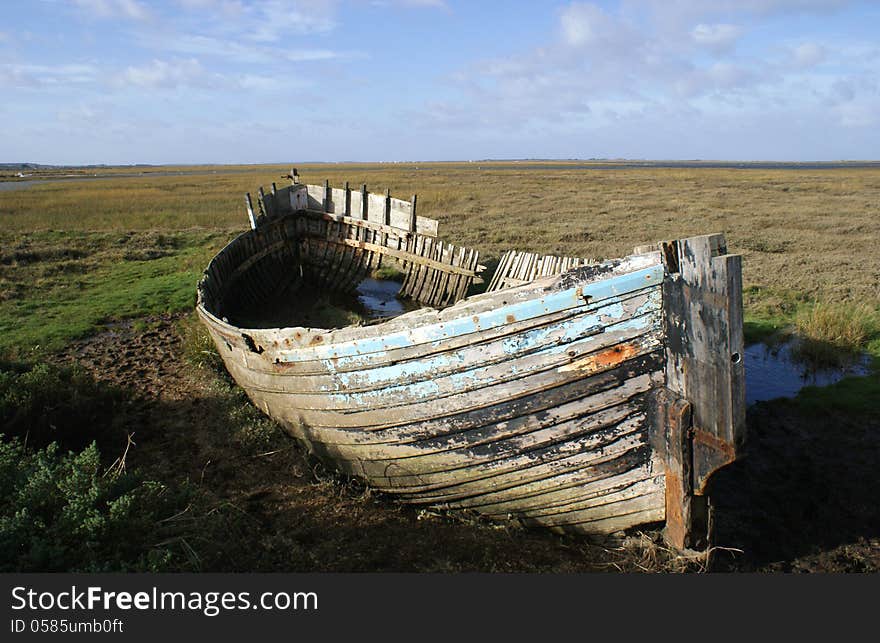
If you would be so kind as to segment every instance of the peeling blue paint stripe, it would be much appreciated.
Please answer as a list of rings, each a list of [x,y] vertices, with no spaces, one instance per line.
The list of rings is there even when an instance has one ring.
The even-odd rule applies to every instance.
[[[471,391],[515,380],[523,380],[528,374],[544,370],[533,365],[523,368],[518,362],[535,358],[550,362],[572,349],[577,350],[579,357],[588,354],[593,339],[587,338],[577,342],[553,346],[507,362],[507,376],[502,379],[488,372],[484,364],[472,364],[469,369],[448,374],[438,378],[356,392],[336,392],[302,393],[296,394],[304,397],[314,395],[321,399],[338,405],[335,410],[379,408],[416,403],[421,400],[434,399]],[[637,319],[637,330],[645,332],[656,326],[657,320],[652,316],[645,316]],[[324,406],[321,410],[334,410],[332,406]],[[646,352],[654,348],[645,347],[641,349]],[[406,382],[405,378],[397,381]]]
[[[375,353],[429,343],[447,341],[451,338],[488,330],[508,324],[507,317],[512,316],[518,321],[530,319],[584,305],[585,298],[592,306],[612,297],[618,297],[653,285],[660,286],[665,272],[661,263],[634,272],[559,292],[548,293],[545,297],[512,304],[471,316],[465,316],[405,331],[401,331],[378,337],[313,347],[308,347],[278,352],[277,359],[282,362],[299,362],[334,359]]]
[[[631,313],[633,319],[618,321],[626,315],[622,305],[616,302],[617,298],[611,299],[607,305],[592,312],[551,325],[532,329],[519,334],[493,340],[489,345],[498,345],[491,354],[482,354],[480,364],[483,368],[501,361],[521,357],[543,347],[570,343],[609,328],[624,330],[644,328],[646,321],[640,317],[653,310],[660,310],[659,291],[654,293],[640,306]],[[324,387],[320,390],[331,391],[342,389],[352,391],[361,387],[373,388],[384,385],[427,378],[432,372],[436,377],[443,376],[458,367],[466,368],[473,364],[473,358],[467,358],[463,351],[470,347],[455,350],[391,365],[337,373],[334,386]],[[355,361],[363,361],[362,357],[355,357],[326,362],[328,373],[345,368]]]

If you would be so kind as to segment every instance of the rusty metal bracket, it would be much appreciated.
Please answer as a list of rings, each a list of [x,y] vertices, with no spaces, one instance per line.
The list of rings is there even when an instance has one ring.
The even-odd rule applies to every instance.
[[[653,413],[654,447],[663,460],[665,472],[666,492],[665,506],[666,522],[664,538],[668,544],[677,549],[699,549],[707,544],[710,536],[707,498],[694,492],[694,448],[693,407],[691,402],[662,387],[655,395]]]

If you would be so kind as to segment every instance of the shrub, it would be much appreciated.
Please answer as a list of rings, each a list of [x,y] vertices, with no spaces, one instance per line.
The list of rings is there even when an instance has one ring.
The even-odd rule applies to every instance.
[[[142,481],[132,475],[115,470],[102,473],[99,450],[94,443],[78,453],[72,452],[63,453],[55,442],[37,451],[26,449],[20,439],[0,440],[0,572],[70,571],[93,572],[116,571],[161,571],[177,564],[175,550],[162,542],[169,542],[164,525],[168,518],[178,513],[187,492],[174,493],[159,483]]]
[[[0,433],[10,436],[16,436],[36,447],[43,447],[52,442],[59,442],[63,447],[80,450],[96,439],[104,449],[122,450],[126,443],[126,433],[115,421],[117,408],[124,402],[123,392],[97,382],[80,367],[66,367],[48,363],[22,364],[0,363]]]

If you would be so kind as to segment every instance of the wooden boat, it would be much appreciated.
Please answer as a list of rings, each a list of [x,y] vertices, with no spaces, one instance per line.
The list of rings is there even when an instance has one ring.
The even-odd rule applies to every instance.
[[[361,190],[299,184],[295,176],[291,186],[260,193],[256,209],[246,196],[251,229],[230,242],[210,263],[198,287],[198,311],[231,374],[253,402],[320,457],[405,502],[476,511],[488,517],[589,534],[606,534],[646,523],[666,521],[666,539],[678,548],[705,545],[711,519],[706,485],[714,471],[735,459],[744,439],[744,382],[740,256],[727,254],[723,235],[707,235],[639,248],[632,256],[601,262],[509,252],[503,257],[486,293],[465,297],[481,270],[478,252],[437,240],[438,222],[416,215],[416,198],[406,201]],[[295,313],[309,292],[350,291],[382,260],[398,262],[405,275],[400,294],[425,306],[380,323],[333,328],[285,324],[285,314]]]

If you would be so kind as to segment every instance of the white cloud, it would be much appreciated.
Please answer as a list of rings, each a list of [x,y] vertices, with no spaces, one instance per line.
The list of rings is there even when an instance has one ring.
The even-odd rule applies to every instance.
[[[56,117],[59,122],[65,125],[73,127],[95,127],[106,123],[107,119],[107,111],[105,107],[93,104],[80,103],[70,106],[65,106],[59,109],[56,113]]]
[[[34,88],[39,87],[48,88],[69,85],[78,85],[95,82],[98,77],[99,71],[94,65],[82,64],[45,65],[10,63],[0,63],[0,86],[26,88]]]
[[[620,46],[631,40],[633,34],[631,29],[619,19],[613,17],[595,4],[575,2],[563,9],[560,15],[560,24],[564,43],[572,47],[594,46],[606,43]]]
[[[873,127],[880,124],[880,100],[872,100],[874,101],[854,102],[850,102],[844,103],[836,107],[835,110],[842,126],[848,128],[866,128]]]
[[[293,62],[301,62],[322,61],[331,60],[342,56],[339,52],[325,49],[313,49],[309,50],[303,49],[297,50],[288,50],[283,52],[283,55],[286,60]]]
[[[141,3],[136,0],[74,0],[74,4],[91,16],[102,19],[123,18],[138,21],[142,21],[149,20],[152,16],[150,11]]]
[[[449,8],[445,0],[372,0],[371,5],[382,7],[391,6],[398,6],[410,8],[436,8],[449,9]]]
[[[192,58],[185,60],[174,60],[170,62],[159,60],[155,60],[143,66],[128,66],[116,79],[118,84],[138,87],[171,89],[171,88],[195,86],[204,86],[212,84],[212,78],[204,69],[197,59]]]
[[[178,4],[183,8],[187,10],[209,11],[213,13],[220,12],[229,15],[235,15],[243,13],[245,9],[244,4],[239,0],[177,0]]]
[[[143,89],[219,91],[244,89],[266,91],[286,91],[307,86],[307,82],[301,79],[281,79],[272,76],[256,74],[217,73],[207,70],[195,57],[190,59],[154,60],[144,65],[128,67],[112,77],[111,84],[118,88],[128,88]]]
[[[249,42],[238,39],[226,38],[194,34],[158,33],[153,32],[136,36],[143,47],[167,54],[172,53],[192,57],[214,58],[237,64],[244,63],[273,66],[289,62],[315,62],[362,57],[362,53],[351,51],[340,51],[324,48],[300,48],[287,49],[282,44],[272,44]]]
[[[825,48],[816,43],[810,42],[805,42],[795,47],[792,52],[794,61],[797,66],[803,68],[812,67],[822,62],[826,55]]]
[[[299,0],[266,0],[252,5],[248,5],[242,15],[238,17],[232,27],[245,38],[252,41],[266,43],[276,42],[286,37],[317,33],[326,33],[335,29],[337,25],[336,20],[337,4],[336,0],[313,0],[306,2]]]
[[[675,20],[682,19],[700,22],[703,17],[725,15],[736,13],[743,15],[763,16],[785,14],[819,14],[831,12],[853,4],[853,0],[681,0],[623,0],[622,4],[627,12],[649,11],[655,18],[670,17]]]
[[[844,62],[841,48],[810,40],[794,41],[781,47],[771,44],[745,47],[746,27],[758,31],[781,20],[780,12],[827,11],[839,6],[838,2],[783,0],[763,2],[723,0],[711,3],[693,0],[624,2],[615,9],[589,2],[570,2],[559,11],[557,39],[518,54],[474,63],[449,77],[459,95],[453,100],[431,103],[415,121],[449,128],[466,127],[467,120],[509,130],[578,131],[625,120],[648,122],[659,109],[677,117],[683,127],[697,112],[733,119],[774,110],[805,110],[808,103],[816,112],[837,108],[840,122],[862,126],[875,114],[866,101],[838,110],[845,96],[866,91],[864,78],[871,75],[869,65],[878,66],[879,57],[866,51],[859,59],[850,53]],[[856,69],[861,84],[851,82],[832,88],[834,77],[830,67],[822,65],[822,76],[813,68],[830,59],[838,65]],[[850,42],[848,51],[861,50],[858,42]]]
[[[709,24],[699,23],[692,29],[691,34],[694,42],[698,45],[712,49],[722,51],[730,49],[736,42],[743,30],[738,26],[730,24]]]

